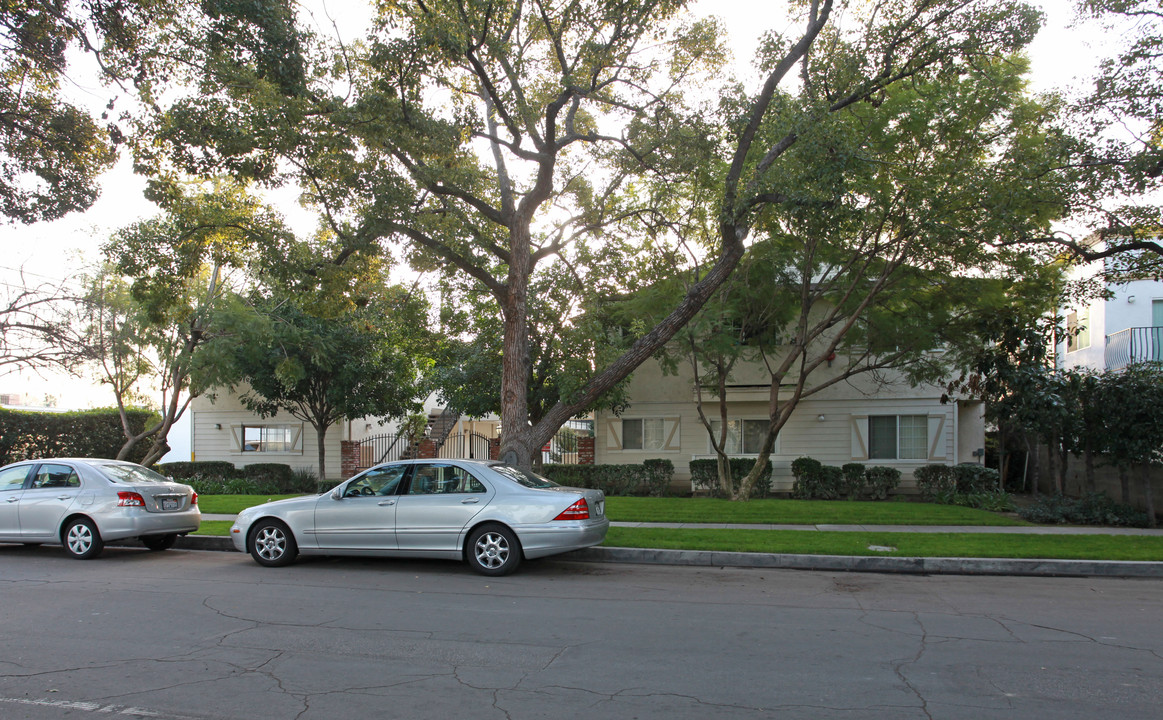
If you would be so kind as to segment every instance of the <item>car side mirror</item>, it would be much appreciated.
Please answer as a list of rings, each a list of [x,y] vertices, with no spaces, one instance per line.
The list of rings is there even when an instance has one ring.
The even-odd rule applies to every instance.
[[[343,497],[341,488],[337,488],[331,492],[330,497],[334,500],[341,500]]]

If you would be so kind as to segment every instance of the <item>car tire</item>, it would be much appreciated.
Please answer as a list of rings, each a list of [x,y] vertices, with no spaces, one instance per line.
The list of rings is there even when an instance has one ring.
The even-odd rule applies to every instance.
[[[500,576],[507,575],[515,571],[521,562],[522,552],[519,540],[513,530],[501,525],[492,524],[479,527],[469,537],[466,548],[466,560],[475,572],[490,576]]]
[[[81,517],[70,520],[63,528],[61,535],[62,544],[68,554],[75,558],[84,560],[95,558],[103,551],[104,543],[95,524],[90,519]]]
[[[177,534],[167,534],[165,535],[160,535],[146,536],[141,538],[142,542],[149,550],[154,552],[167,550],[173,547],[177,539]]]
[[[297,545],[291,532],[283,523],[273,520],[263,520],[256,524],[249,536],[248,549],[254,560],[261,565],[268,567],[278,567],[288,565],[297,558]]]

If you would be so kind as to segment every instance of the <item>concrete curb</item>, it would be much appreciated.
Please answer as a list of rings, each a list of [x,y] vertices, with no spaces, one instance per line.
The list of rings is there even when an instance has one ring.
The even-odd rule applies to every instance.
[[[805,555],[599,547],[594,547],[559,555],[559,559],[583,562],[715,567],[765,568],[846,572],[971,575],[1006,575],[1040,577],[1063,577],[1163,578],[1163,562],[970,558],[938,558]],[[186,536],[178,538],[175,547],[180,549],[235,552],[235,548],[229,537],[213,536]]]

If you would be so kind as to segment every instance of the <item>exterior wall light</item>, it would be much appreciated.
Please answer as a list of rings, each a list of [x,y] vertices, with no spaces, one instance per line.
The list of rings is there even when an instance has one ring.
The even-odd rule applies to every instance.
[[[823,414],[819,414],[821,415],[818,415],[817,419],[819,422],[823,422],[826,420],[826,416]]]

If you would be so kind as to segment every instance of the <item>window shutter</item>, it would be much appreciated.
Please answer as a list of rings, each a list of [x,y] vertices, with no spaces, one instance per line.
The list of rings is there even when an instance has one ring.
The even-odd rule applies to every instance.
[[[681,450],[680,424],[680,418],[675,417],[664,419],[664,443],[663,450],[668,451],[677,451]]]
[[[934,460],[942,460],[947,458],[947,444],[944,437],[944,427],[946,419],[946,415],[929,415],[928,423],[929,459]]]
[[[868,460],[868,415],[853,415],[851,418],[851,460]]]
[[[606,421],[606,448],[609,450],[622,450],[621,429],[621,418],[613,418]]]

